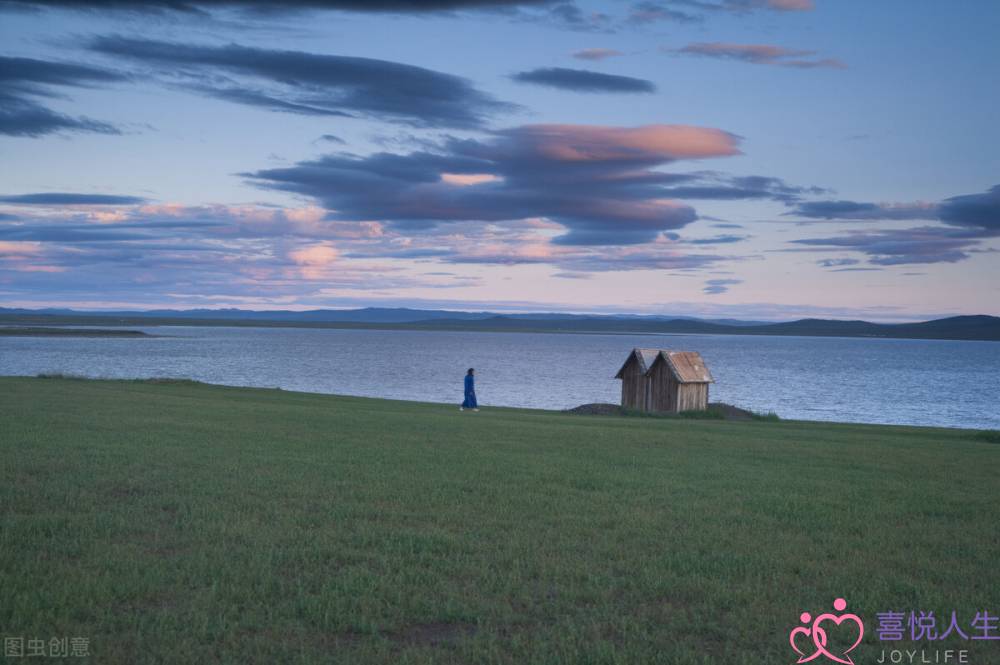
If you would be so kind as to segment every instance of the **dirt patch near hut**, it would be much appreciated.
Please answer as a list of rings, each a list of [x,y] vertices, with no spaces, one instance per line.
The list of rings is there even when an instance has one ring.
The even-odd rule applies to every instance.
[[[721,412],[724,416],[726,420],[745,421],[754,419],[753,412],[729,404],[718,402],[708,404],[709,410],[714,411]]]
[[[620,405],[608,403],[591,403],[564,410],[565,413],[588,415],[623,415],[623,411]]]
[[[632,411],[627,413],[620,405],[609,403],[591,403],[564,410],[565,413],[587,415],[614,416],[633,415]],[[709,403],[708,413],[716,414],[722,419],[736,421],[748,421],[754,418],[753,412],[728,404],[719,402]],[[674,417],[667,414],[641,414],[637,413],[634,415],[640,415],[658,417]],[[683,414],[678,417],[685,417]]]

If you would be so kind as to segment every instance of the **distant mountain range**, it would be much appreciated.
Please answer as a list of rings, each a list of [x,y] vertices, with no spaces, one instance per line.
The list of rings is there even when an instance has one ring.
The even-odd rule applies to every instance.
[[[488,320],[500,317],[522,320],[564,321],[585,320],[647,320],[651,321],[692,320],[729,325],[762,325],[768,322],[747,321],[732,319],[699,319],[695,317],[652,315],[588,315],[551,312],[500,314],[486,311],[472,312],[441,310],[425,310],[405,308],[379,308],[373,307],[344,310],[320,309],[303,311],[283,310],[256,311],[232,308],[175,310],[171,309],[108,311],[84,311],[54,308],[32,310],[4,308],[0,307],[0,317],[8,315],[29,316],[35,315],[128,318],[192,319],[204,320],[305,322],[318,323],[350,322],[355,323],[417,323],[444,319],[456,321]]]
[[[122,325],[141,326],[164,325],[233,325],[444,330],[539,332],[678,334],[725,334],[860,337],[1000,341],[1000,317],[981,315],[952,317],[916,323],[886,324],[855,320],[804,319],[777,323],[772,322],[648,315],[586,315],[555,313],[532,313],[500,314],[492,312],[463,312],[398,308],[368,308],[348,310],[260,311],[233,309],[211,309],[90,312],[62,309],[35,310],[0,308],[0,325]]]

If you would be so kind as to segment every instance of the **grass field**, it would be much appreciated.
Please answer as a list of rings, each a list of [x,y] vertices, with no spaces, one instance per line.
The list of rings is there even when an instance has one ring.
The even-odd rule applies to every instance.
[[[0,635],[30,637],[85,636],[93,663],[727,663],[795,663],[787,638],[802,611],[823,612],[842,595],[870,629],[854,661],[870,664],[883,649],[874,637],[875,613],[890,610],[956,611],[966,625],[980,609],[1000,615],[1000,521],[997,517],[1000,451],[994,436],[970,431],[811,423],[582,416],[505,408],[464,414],[451,406],[220,387],[190,383],[1,378],[0,388]],[[949,640],[934,645],[969,649],[969,663],[1000,663],[1000,642]]]

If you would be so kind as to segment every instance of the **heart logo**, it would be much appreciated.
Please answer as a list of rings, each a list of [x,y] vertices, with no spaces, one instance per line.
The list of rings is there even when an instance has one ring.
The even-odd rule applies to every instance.
[[[822,641],[824,647],[829,650],[833,648],[830,642],[830,637],[835,636],[838,645],[845,643],[856,633],[853,641],[840,652],[846,654],[854,650],[861,642],[864,630],[861,621],[857,616],[852,614],[836,615],[826,613],[817,617],[813,625],[814,636],[818,641]],[[850,662],[850,658],[841,662]],[[826,623],[826,628],[820,625]]]
[[[830,613],[821,614],[814,619],[807,611],[800,616],[800,620],[803,625],[792,630],[789,635],[789,642],[793,650],[800,655],[796,665],[809,662],[821,657],[827,660],[844,665],[855,665],[848,654],[856,648],[864,637],[864,624],[857,615],[850,613],[838,615]],[[834,601],[834,609],[839,612],[846,609],[846,600],[839,598]],[[837,646],[831,645],[830,639],[831,633],[836,637]],[[806,638],[811,638],[811,644],[806,642]],[[854,627],[858,628],[855,638]],[[846,643],[850,644],[844,649]]]
[[[814,645],[811,637],[812,629],[799,626],[791,631],[789,640],[792,647],[801,657],[805,657],[807,652],[806,649],[810,651],[814,651]],[[803,636],[799,641],[804,643],[805,648],[802,648],[797,642],[798,636]],[[798,663],[807,662],[800,658]]]

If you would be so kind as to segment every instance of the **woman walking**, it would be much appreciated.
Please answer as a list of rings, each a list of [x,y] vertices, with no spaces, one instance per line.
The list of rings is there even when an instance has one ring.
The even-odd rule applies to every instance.
[[[477,412],[479,411],[475,392],[474,379],[474,368],[469,368],[464,380],[464,400],[460,408],[461,411],[469,408]]]

